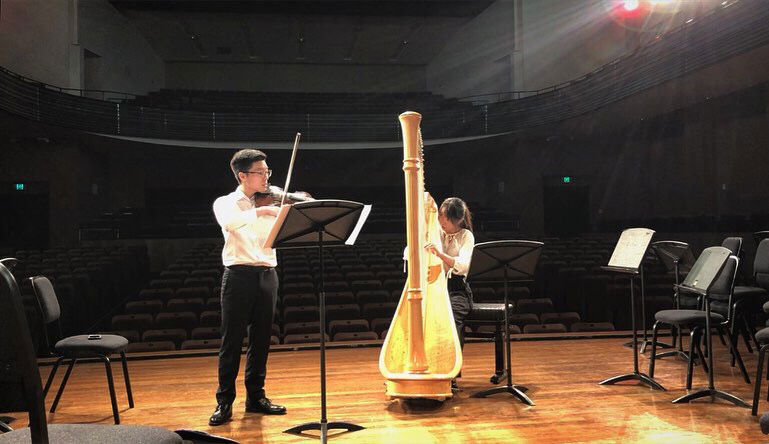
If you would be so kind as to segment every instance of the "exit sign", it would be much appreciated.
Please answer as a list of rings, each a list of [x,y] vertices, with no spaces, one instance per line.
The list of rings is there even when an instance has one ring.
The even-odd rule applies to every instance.
[[[18,191],[24,191],[26,188],[26,184],[22,183],[15,183],[15,190]]]
[[[563,176],[562,178],[562,182],[566,184],[571,183],[572,179],[570,176]]]

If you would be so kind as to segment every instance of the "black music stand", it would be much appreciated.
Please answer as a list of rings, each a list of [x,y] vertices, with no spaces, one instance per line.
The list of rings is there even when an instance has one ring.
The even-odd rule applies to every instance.
[[[641,317],[643,329],[643,338],[640,342],[641,344],[640,353],[642,354],[646,352],[646,347],[653,343],[648,338],[648,330],[646,320],[645,302],[646,298],[645,287],[645,271],[643,261],[639,267],[639,276],[641,296]],[[672,348],[672,345],[658,343],[657,345],[663,348]],[[629,347],[633,347],[632,343],[629,342],[623,345]]]
[[[645,302],[646,298],[645,287],[645,271],[643,262],[643,258],[641,265],[638,267],[639,271],[640,291],[641,293],[640,297],[641,307],[641,316],[643,331],[643,338],[640,342],[641,346],[640,351],[641,354],[645,353],[647,347],[653,343],[648,338],[648,330],[646,320]],[[627,347],[632,348],[639,341],[635,340],[622,344]],[[671,345],[660,343],[656,344],[662,348],[672,348]]]
[[[506,353],[504,373],[507,377],[507,385],[495,387],[475,393],[470,397],[480,398],[499,393],[510,393],[526,404],[531,406],[535,404],[524,392],[528,390],[525,386],[516,385],[512,384],[510,339],[508,314],[509,308],[508,282],[533,282],[535,270],[541,254],[543,243],[534,241],[513,240],[494,241],[476,244],[474,248],[468,277],[476,281],[496,281],[503,280],[504,286],[504,333]]]
[[[679,288],[683,290],[703,296],[705,307],[705,335],[708,365],[708,387],[680,397],[671,402],[676,403],[681,403],[708,396],[723,399],[742,407],[751,408],[745,401],[729,393],[716,389],[714,383],[714,377],[715,369],[713,365],[713,355],[711,325],[711,314],[709,292],[711,286],[723,269],[727,261],[732,254],[730,250],[724,247],[711,247],[704,250]],[[736,275],[739,266],[735,266],[733,273]]]
[[[673,270],[675,277],[674,294],[676,309],[680,309],[679,288],[681,273],[687,274],[691,269],[695,261],[693,254],[688,243],[676,241],[659,241],[651,244],[651,246],[656,255],[669,272]],[[683,336],[680,328],[676,328],[677,331],[672,340],[672,345],[664,344],[658,342],[656,346],[661,346],[669,348],[676,348],[676,341],[678,345],[677,349],[657,354],[655,359],[671,356],[677,356],[688,362],[689,356],[687,352],[682,349]]]
[[[317,200],[282,206],[276,221],[265,243],[266,248],[284,249],[291,248],[318,248],[320,260],[319,298],[320,334],[321,421],[302,424],[286,430],[283,432],[299,435],[308,430],[319,430],[321,443],[327,443],[328,429],[343,429],[349,432],[365,429],[361,425],[343,422],[328,422],[326,412],[325,325],[324,258],[323,247],[353,245],[372,207],[356,202],[337,200]]]
[[[633,347],[634,368],[632,373],[621,375],[607,379],[598,384],[603,385],[608,385],[627,380],[636,380],[655,389],[665,391],[666,389],[646,374],[640,373],[638,363],[638,345],[636,324],[634,284],[635,276],[641,274],[642,262],[654,232],[653,230],[642,228],[631,228],[623,231],[618,241],[608,265],[601,268],[605,270],[629,275],[630,281],[631,322],[633,332],[632,349]]]

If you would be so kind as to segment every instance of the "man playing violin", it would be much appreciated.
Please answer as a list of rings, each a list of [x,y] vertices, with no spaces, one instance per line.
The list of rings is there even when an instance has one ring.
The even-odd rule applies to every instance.
[[[217,198],[213,205],[215,217],[222,229],[224,244],[222,259],[225,268],[221,285],[222,321],[221,325],[222,343],[219,352],[217,406],[209,421],[212,426],[224,424],[231,419],[233,402],[236,396],[236,380],[239,368],[242,341],[247,329],[248,339],[245,373],[246,403],[245,412],[269,414],[286,414],[286,408],[272,403],[266,396],[264,388],[273,317],[277,301],[278,284],[276,251],[264,246],[269,232],[274,224],[279,208],[273,205],[268,182],[271,172],[266,161],[267,156],[261,151],[253,149],[244,149],[235,153],[230,162],[231,169],[239,185],[233,193]]]

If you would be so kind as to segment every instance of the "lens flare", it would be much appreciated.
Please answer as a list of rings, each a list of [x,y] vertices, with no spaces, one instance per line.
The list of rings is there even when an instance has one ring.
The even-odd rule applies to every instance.
[[[623,8],[627,11],[633,11],[637,9],[639,5],[639,1],[637,0],[625,0],[623,3]]]

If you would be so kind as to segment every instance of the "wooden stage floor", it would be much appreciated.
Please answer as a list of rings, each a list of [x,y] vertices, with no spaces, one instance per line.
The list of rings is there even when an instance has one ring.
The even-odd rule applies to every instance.
[[[602,338],[513,342],[513,382],[527,386],[535,407],[526,406],[506,393],[484,399],[470,399],[469,394],[490,387],[488,380],[493,368],[493,343],[467,343],[460,394],[436,410],[405,412],[400,403],[385,398],[383,380],[377,368],[379,347],[328,349],[328,420],[353,422],[367,428],[361,431],[330,436],[331,443],[382,443],[569,442],[622,442],[748,443],[769,441],[747,409],[720,401],[701,400],[677,406],[669,401],[685,393],[685,363],[675,357],[658,360],[656,379],[669,390],[661,393],[633,383],[599,387],[599,380],[632,371],[632,350],[621,346],[625,338]],[[274,352],[270,355],[267,385],[268,397],[289,409],[286,416],[266,416],[245,413],[241,369],[232,422],[219,427],[208,427],[207,421],[215,406],[217,357],[213,356],[134,361],[129,362],[136,407],[128,410],[120,366],[113,364],[122,423],[153,425],[172,429],[196,429],[246,442],[287,443],[317,442],[317,437],[300,437],[283,433],[285,428],[320,419],[318,350]],[[77,365],[56,413],[48,415],[51,423],[112,423],[112,419],[103,364],[87,363]],[[728,366],[728,352],[717,347],[716,386],[752,402],[752,387],[742,382],[737,369]],[[694,389],[706,385],[706,378],[699,366],[695,368]],[[62,368],[46,401],[49,407],[63,372]],[[757,357],[745,357],[752,379]],[[642,373],[647,371],[648,354],[639,358]],[[41,375],[45,380],[51,367],[42,366]],[[27,422],[25,416],[19,420],[11,424],[18,427]],[[769,410],[769,403],[763,402],[758,413]]]

